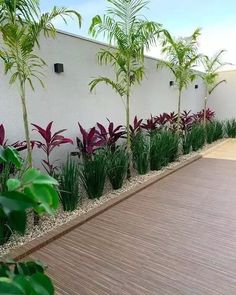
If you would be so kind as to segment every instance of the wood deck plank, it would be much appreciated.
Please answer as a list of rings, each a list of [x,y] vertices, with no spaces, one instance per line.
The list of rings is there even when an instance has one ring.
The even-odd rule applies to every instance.
[[[54,281],[58,295],[92,295],[96,294],[109,295],[236,295],[236,161],[210,158],[206,157],[172,174],[98,216],[69,233],[36,252],[31,257],[44,261],[48,266],[48,272]]]

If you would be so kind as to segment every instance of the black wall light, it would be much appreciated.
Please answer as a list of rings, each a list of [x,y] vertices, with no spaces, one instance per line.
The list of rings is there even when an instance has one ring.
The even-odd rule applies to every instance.
[[[170,81],[169,83],[170,87],[174,86],[174,81]]]
[[[199,87],[196,83],[195,88],[196,89],[200,88]]]
[[[55,63],[54,65],[54,69],[55,73],[63,73],[64,71],[64,65],[60,63]]]

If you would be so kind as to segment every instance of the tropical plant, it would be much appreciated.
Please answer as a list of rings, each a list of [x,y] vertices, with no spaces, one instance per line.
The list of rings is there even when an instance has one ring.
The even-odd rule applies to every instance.
[[[191,109],[189,112],[185,111],[184,110],[181,114],[181,129],[183,133],[185,133],[191,129],[192,125],[194,122],[194,117],[192,113],[191,115]]]
[[[19,169],[21,165],[21,162],[20,157],[18,151],[16,151],[11,147],[6,147],[0,146],[0,195],[8,191],[7,182],[7,181],[14,170]],[[11,237],[12,231],[9,224],[8,223],[8,219],[0,213],[0,245],[2,245],[6,243],[9,239]]]
[[[106,151],[102,150],[98,150],[90,157],[88,157],[84,158],[83,165],[81,169],[81,174],[80,172],[82,182],[85,189],[87,193],[89,199],[98,199],[102,196],[104,189],[105,182],[107,173],[107,156]]]
[[[94,17],[89,31],[92,36],[96,37],[101,34],[108,40],[109,44],[116,47],[101,50],[98,54],[98,60],[100,64],[111,64],[114,70],[116,76],[115,80],[102,76],[91,81],[90,86],[91,92],[100,82],[110,85],[115,92],[121,97],[124,103],[126,114],[127,147],[129,153],[131,148],[131,142],[129,126],[130,126],[130,106],[131,90],[135,84],[140,84],[143,78],[144,72],[144,50],[149,48],[149,46],[156,43],[156,38],[160,30],[160,25],[155,22],[149,21],[145,18],[141,16],[142,10],[147,7],[148,2],[143,0],[107,0],[112,6],[107,9],[107,13],[103,16],[98,15]]]
[[[206,131],[204,125],[201,123],[194,123],[191,130],[191,136],[192,150],[195,151],[199,150],[200,149],[204,146],[206,138]]]
[[[114,151],[115,150],[117,141],[121,138],[123,138],[126,133],[123,129],[123,126],[121,125],[115,127],[113,122],[110,122],[110,120],[108,120],[109,124],[107,128],[103,125],[99,123],[97,123],[97,127],[98,127],[97,133],[107,147]]]
[[[3,60],[6,74],[10,73],[10,84],[17,84],[21,101],[25,134],[28,154],[28,166],[32,168],[32,151],[30,139],[27,104],[26,101],[27,84],[34,90],[34,79],[38,80],[43,85],[42,79],[43,75],[41,70],[45,65],[45,61],[34,53],[35,47],[39,47],[39,40],[41,33],[46,37],[55,37],[56,33],[56,30],[53,24],[54,20],[58,17],[61,17],[66,23],[66,17],[74,15],[78,18],[80,25],[81,17],[77,12],[63,8],[54,7],[51,12],[44,13],[42,14],[40,10],[40,1],[36,0],[0,0],[0,31],[2,38],[2,45],[0,51],[0,58]]]
[[[215,126],[216,128],[215,122],[209,122],[205,125],[206,133],[206,142],[209,144],[213,143],[215,136],[215,128],[216,130]]]
[[[191,130],[189,130],[183,134],[182,141],[183,154],[186,155],[190,153],[192,148],[192,137]]]
[[[157,132],[152,135],[150,139],[150,166],[151,170],[158,170],[172,162],[176,160],[178,156],[178,151],[179,139],[178,135],[170,131],[160,131],[162,132]]]
[[[32,209],[40,215],[45,213],[52,214],[58,206],[58,196],[57,191],[55,188],[58,184],[56,180],[49,176],[43,174],[37,169],[30,168],[23,173],[20,178],[11,178],[7,180],[7,191],[0,192],[0,219],[4,218],[11,229],[24,235],[27,221],[27,211]],[[40,262],[32,261],[17,263],[13,261],[6,262],[0,261],[0,293],[8,295],[15,294],[30,294],[41,295],[43,294],[54,295],[54,288],[50,279],[44,274],[45,268]],[[17,151],[10,147],[0,147],[0,163],[7,164],[11,164],[21,169],[23,163]]]
[[[149,169],[150,157],[150,139],[146,134],[139,132],[133,137],[132,142],[132,151],[134,166],[140,175],[143,175],[147,173]]]
[[[156,131],[158,127],[157,126],[158,122],[158,118],[151,115],[152,116],[148,119],[146,119],[146,122],[142,123],[142,126],[141,124],[142,129],[146,130],[150,135]]]
[[[79,187],[79,166],[77,161],[72,159],[69,155],[67,159],[66,163],[61,166],[59,177],[59,182],[60,200],[62,204],[64,211],[71,211],[75,210],[78,206],[80,198]]]
[[[183,37],[175,39],[167,30],[163,30],[164,34],[162,45],[162,53],[165,57],[166,60],[158,61],[158,66],[166,67],[173,73],[175,80],[175,84],[178,90],[178,106],[177,129],[177,133],[181,132],[180,131],[181,125],[181,106],[182,94],[183,90],[187,88],[192,82],[196,77],[196,73],[193,68],[197,65],[200,55],[197,53],[198,49],[198,38],[200,35],[200,29],[196,29],[191,36],[183,38]]]
[[[11,262],[1,263],[0,266],[0,294],[8,295],[17,294],[21,295],[26,294],[43,295],[41,294],[54,295],[54,288],[52,283],[49,277],[45,273],[46,267],[41,262],[37,261],[29,261],[21,262],[9,261]]]
[[[56,132],[52,134],[52,129],[53,121],[49,123],[45,129],[35,124],[31,124],[37,129],[32,129],[37,131],[39,135],[41,135],[43,141],[38,141],[40,140],[34,141],[34,142],[38,148],[42,149],[45,154],[46,158],[46,159],[42,160],[42,164],[44,168],[49,175],[53,176],[58,168],[55,164],[56,161],[51,162],[51,155],[55,148],[59,147],[64,144],[69,144],[67,143],[73,144],[73,141],[69,138],[67,138],[62,135],[61,134],[67,130],[63,129]]]
[[[118,147],[113,151],[109,150],[108,149],[107,162],[107,174],[113,189],[116,190],[121,188],[124,182],[127,172],[129,165],[129,156],[126,149],[122,146]]]
[[[8,144],[8,141],[5,134],[6,134],[5,128],[3,124],[1,124],[0,127],[0,146],[7,147],[5,146],[10,146],[14,148],[18,151],[22,151],[26,149],[27,149],[27,147],[26,142],[22,142],[18,141],[11,144]],[[33,140],[32,142],[31,140],[31,148],[33,148],[34,144]]]
[[[131,142],[132,140],[137,134],[137,133],[141,132],[142,128],[142,125],[143,119],[138,119],[138,118],[136,115],[133,121],[133,125],[130,124],[130,128]]]
[[[215,112],[212,110],[208,108],[209,109],[204,110],[204,109],[201,111],[194,114],[193,115],[194,121],[199,123],[204,122],[205,119],[205,123],[210,122],[212,122],[214,120],[215,116]]]
[[[216,120],[215,122],[214,120],[214,125],[215,127],[213,141],[216,141],[223,138],[224,136],[224,126],[223,122],[222,122],[218,120]]]
[[[232,120],[227,120],[225,124],[225,131],[228,137],[231,138],[236,138],[236,120],[234,119],[230,119]]]
[[[105,146],[106,142],[106,140],[100,136],[95,127],[91,128],[88,132],[78,123],[80,131],[82,136],[82,141],[78,136],[76,139],[77,143],[77,147],[79,150],[79,156],[82,155],[83,157],[84,158],[91,157],[97,149],[98,149]],[[72,153],[75,154],[77,153]]]
[[[224,54],[225,50],[222,50],[218,52],[212,57],[210,57],[205,55],[201,58],[201,62],[203,66],[204,70],[204,72],[200,75],[205,85],[206,89],[206,94],[204,100],[204,101],[203,124],[206,125],[207,117],[207,105],[209,98],[209,97],[216,88],[221,84],[226,82],[226,80],[222,80],[218,81],[219,77],[219,71],[221,68],[227,64],[221,60],[223,54]]]

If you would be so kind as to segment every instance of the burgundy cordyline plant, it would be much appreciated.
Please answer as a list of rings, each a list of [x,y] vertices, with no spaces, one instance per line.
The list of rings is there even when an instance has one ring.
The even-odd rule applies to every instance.
[[[77,146],[79,150],[79,156],[82,155],[84,158],[91,157],[95,151],[99,148],[103,147],[106,143],[105,139],[101,137],[95,127],[91,128],[88,132],[78,123],[81,134],[82,135],[82,139],[81,140],[78,136],[76,139],[77,143]],[[73,153],[73,155],[78,154],[78,153]]]
[[[145,130],[150,134],[154,131],[158,129],[157,128],[158,118],[157,117],[153,117],[151,114],[151,117],[148,119],[146,119],[146,123],[142,123],[141,127]]]
[[[131,138],[136,137],[134,136],[142,130],[142,125],[143,119],[138,119],[138,118],[136,115],[133,121],[133,125],[134,126],[130,125],[130,132]]]
[[[121,125],[120,125],[116,127],[115,128],[114,123],[107,119],[109,123],[108,127],[106,130],[105,126],[99,123],[97,123],[98,130],[96,130],[96,133],[101,140],[103,140],[103,143],[109,148],[114,151],[116,146],[117,141],[121,138],[124,138],[124,136],[126,133],[123,126]]]
[[[56,132],[52,134],[52,130],[53,121],[49,123],[45,129],[36,124],[32,124],[32,126],[34,126],[36,131],[41,135],[42,139],[42,141],[35,141],[36,146],[44,151],[45,155],[46,155],[46,159],[42,160],[42,164],[45,169],[49,175],[55,175],[55,173],[58,167],[55,164],[56,161],[51,162],[51,155],[55,148],[60,146],[64,144],[69,144],[67,143],[73,144],[73,143],[72,139],[68,138],[67,138],[62,135],[61,134],[67,130],[63,129]]]
[[[205,118],[206,122],[210,122],[214,120],[215,116],[215,112],[212,110],[208,108],[206,111]],[[203,122],[204,120],[204,112],[205,114],[204,108],[203,110],[193,115],[196,122]]]
[[[188,111],[183,111],[181,114],[180,119],[182,133],[183,131],[184,133],[190,130],[192,126],[195,121],[194,119],[194,115],[191,113],[191,109],[190,111],[186,112]]]
[[[22,142],[18,141],[14,143],[10,144],[8,144],[8,140],[6,138],[5,133],[6,135],[5,129],[3,124],[1,124],[0,127],[0,146],[7,147],[5,146],[10,146],[14,148],[18,151],[22,151],[26,149],[27,149],[27,145],[25,141]],[[31,140],[31,146],[33,149],[34,144],[33,140],[32,142]]]

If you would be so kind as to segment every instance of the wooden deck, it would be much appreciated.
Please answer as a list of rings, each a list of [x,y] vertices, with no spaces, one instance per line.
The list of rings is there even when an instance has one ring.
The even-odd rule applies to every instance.
[[[214,158],[211,154],[167,177],[100,215],[68,234],[43,248],[30,257],[45,261],[49,268],[48,271],[55,283],[58,295],[121,295],[236,295],[236,160],[225,160],[223,156],[226,149],[229,153],[230,146],[224,149],[222,145],[219,159]],[[234,142],[231,147],[232,153],[236,148]]]

